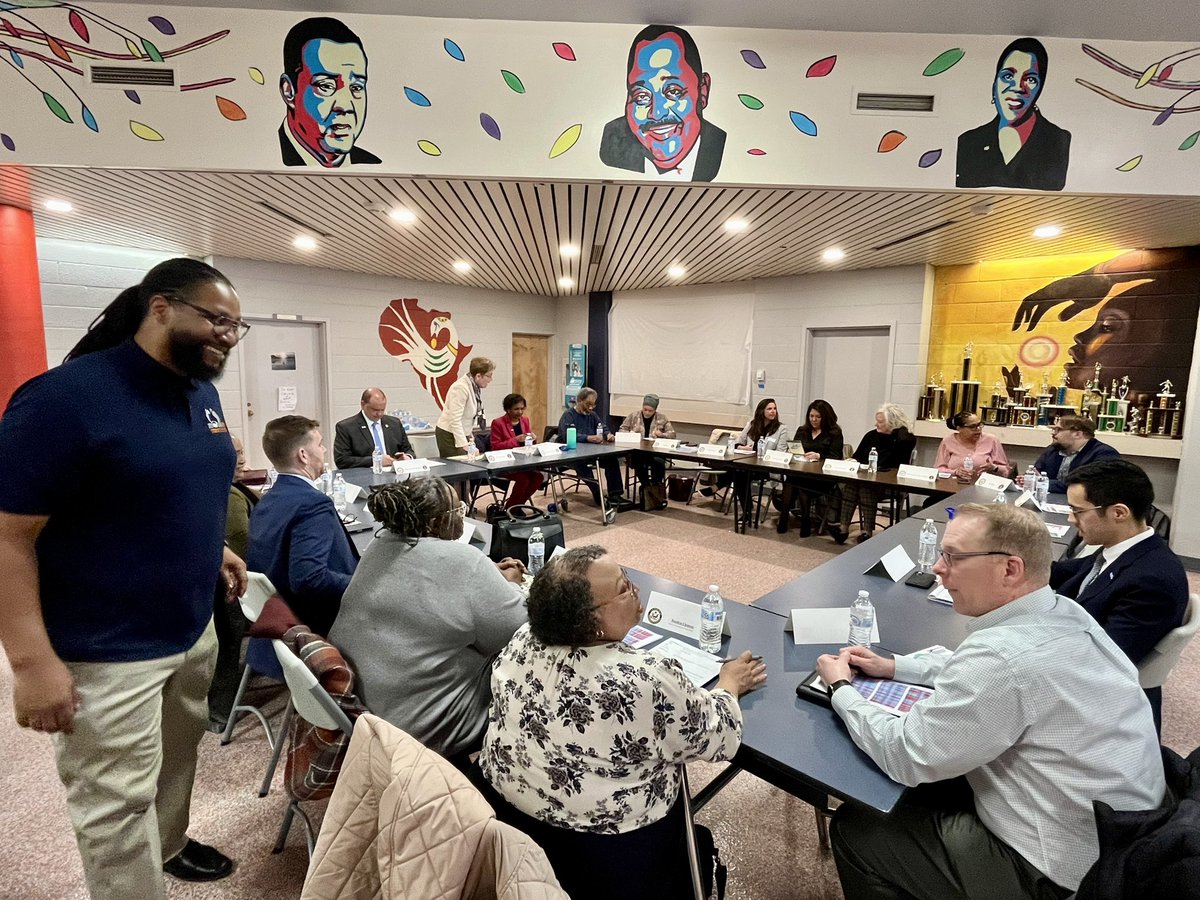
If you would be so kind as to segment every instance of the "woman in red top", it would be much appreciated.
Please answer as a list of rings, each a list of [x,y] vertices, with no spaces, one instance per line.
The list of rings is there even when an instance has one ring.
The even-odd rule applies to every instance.
[[[530,420],[525,416],[526,400],[522,395],[514,393],[504,397],[502,405],[506,414],[493,420],[491,424],[490,446],[492,450],[512,449],[524,445],[526,436],[533,434]],[[538,471],[523,471],[504,475],[512,484],[512,489],[504,503],[504,508],[526,503],[541,486],[543,482],[543,476]]]

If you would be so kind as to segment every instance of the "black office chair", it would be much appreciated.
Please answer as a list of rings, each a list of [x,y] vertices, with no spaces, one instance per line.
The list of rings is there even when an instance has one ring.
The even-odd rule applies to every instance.
[[[474,510],[480,494],[486,490],[490,495],[490,505],[502,504],[506,496],[511,483],[508,479],[490,474],[486,477],[471,480],[471,492],[467,502],[470,510]],[[478,434],[475,439],[481,453],[486,453],[491,449],[490,440],[490,434]]]

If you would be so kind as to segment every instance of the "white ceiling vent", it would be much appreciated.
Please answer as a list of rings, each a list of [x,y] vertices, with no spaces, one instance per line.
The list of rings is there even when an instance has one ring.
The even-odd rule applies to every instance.
[[[176,69],[171,66],[103,64],[93,64],[88,67],[88,81],[90,85],[103,88],[144,90],[149,89],[173,89],[177,86]]]
[[[855,91],[854,111],[859,113],[916,114],[934,114],[935,96],[923,94],[905,94]]]

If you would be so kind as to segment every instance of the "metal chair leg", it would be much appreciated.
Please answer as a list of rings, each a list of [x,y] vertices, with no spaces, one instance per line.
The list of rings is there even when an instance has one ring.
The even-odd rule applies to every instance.
[[[298,810],[298,806],[295,800],[291,800],[288,805],[273,848],[272,853],[277,854],[282,852],[295,814]]]
[[[259,790],[259,797],[266,797],[269,792],[271,783],[276,770],[291,722],[295,714],[294,707],[289,697],[288,704],[272,746],[273,753]],[[268,735],[270,741],[270,731],[268,727]]]
[[[814,811],[819,844],[819,848],[822,854],[828,855],[831,851],[831,847],[829,837],[829,822],[830,814],[828,811],[814,807]]]
[[[243,673],[230,710],[228,716],[226,727],[222,735],[221,742],[222,746],[228,745],[232,740],[233,731],[237,720],[237,713],[242,710],[257,709],[249,707],[242,707],[240,703],[251,676],[251,670],[248,665],[243,667]]]

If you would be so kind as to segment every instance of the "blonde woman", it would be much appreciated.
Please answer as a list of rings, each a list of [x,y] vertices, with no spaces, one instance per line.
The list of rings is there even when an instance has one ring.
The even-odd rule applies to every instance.
[[[911,431],[913,423],[901,406],[887,401],[875,413],[875,428],[864,435],[852,456],[861,464],[867,464],[872,448],[878,452],[878,471],[887,471],[909,462],[917,440]],[[862,542],[873,536],[876,520],[876,508],[883,494],[883,490],[868,483],[847,483],[842,485],[842,498],[839,527],[829,529],[836,543],[841,544],[846,541],[856,505],[860,508],[860,533],[856,540]]]
[[[468,373],[460,378],[448,389],[444,405],[435,426],[435,435],[439,457],[465,456],[469,442],[474,440],[474,433],[488,432],[488,423],[483,410],[482,390],[489,386],[494,376],[495,364],[487,357],[476,357],[471,359]]]

